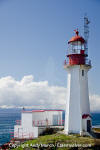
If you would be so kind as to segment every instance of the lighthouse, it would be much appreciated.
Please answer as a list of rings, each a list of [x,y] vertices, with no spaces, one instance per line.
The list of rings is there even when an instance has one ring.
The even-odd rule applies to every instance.
[[[91,67],[91,62],[88,58],[87,45],[87,40],[80,36],[78,30],[75,30],[75,36],[72,37],[68,42],[68,49],[65,62],[64,65],[65,70],[66,68],[67,74],[67,88],[66,105],[65,120],[65,124],[64,128],[65,134],[77,133],[80,134],[84,133],[91,132],[91,121],[90,108],[89,101],[88,82],[88,72]]]

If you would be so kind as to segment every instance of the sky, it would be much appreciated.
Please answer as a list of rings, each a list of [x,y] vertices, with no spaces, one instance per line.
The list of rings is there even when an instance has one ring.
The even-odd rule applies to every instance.
[[[89,88],[91,103],[91,108],[96,110],[98,106],[100,107],[100,72],[100,52],[99,48],[100,26],[100,1],[98,0],[61,0],[0,0],[0,80],[2,83],[0,86],[0,91],[1,95],[0,104],[5,107],[7,101],[9,96],[9,105],[17,105],[15,106],[27,105],[24,98],[18,96],[20,95],[25,97],[25,93],[19,87],[19,83],[23,85],[23,88],[27,89],[27,84],[32,84],[32,87],[30,87],[29,98],[31,102],[30,105],[34,105],[33,102],[38,98],[42,108],[47,100],[48,91],[42,91],[42,100],[38,96],[31,95],[32,89],[30,88],[35,88],[33,84],[37,87],[39,83],[43,84],[43,88],[45,83],[49,89],[49,95],[53,88],[55,88],[55,93],[51,93],[51,97],[50,101],[55,98],[55,103],[52,102],[52,108],[56,102],[57,106],[57,100],[59,99],[59,106],[62,100],[63,104],[65,101],[66,91],[67,83],[67,72],[63,69],[63,64],[68,46],[68,41],[74,34],[74,29],[79,29],[81,35],[83,35],[84,14],[87,13],[88,17],[90,21],[90,33],[88,45],[89,51],[89,58],[92,62],[92,68],[89,72]],[[94,105],[96,101],[97,107],[94,109],[93,105]],[[19,103],[15,104],[16,99],[19,99]],[[26,85],[26,81],[22,84],[23,79],[28,81]],[[59,90],[64,91],[59,94]],[[38,95],[40,93],[37,88]],[[19,89],[20,89],[22,93],[20,94]],[[13,86],[11,85],[13,81]],[[62,96],[61,98],[56,98]],[[41,85],[40,90],[41,92]]]

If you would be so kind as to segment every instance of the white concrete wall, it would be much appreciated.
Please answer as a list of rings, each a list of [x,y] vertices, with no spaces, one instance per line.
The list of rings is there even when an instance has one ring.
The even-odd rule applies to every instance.
[[[46,115],[46,119],[48,119],[48,125],[53,125],[53,115],[56,114],[54,111],[45,111]]]
[[[24,127],[30,127],[31,126],[32,128],[32,113],[30,112],[22,112],[21,117],[21,125]]]
[[[62,124],[62,112],[64,111],[46,111],[46,110],[43,112],[32,112],[32,121],[33,123],[34,121],[33,126],[38,126],[36,125],[42,126],[46,126],[47,125],[47,121],[45,120],[48,120],[48,125],[53,125],[54,121],[54,115],[58,116],[58,125],[59,123],[60,119]],[[39,120],[39,125],[38,123]]]
[[[45,124],[45,120],[44,122],[45,118],[45,112],[32,112],[32,120],[33,124],[31,125],[36,126],[44,126]]]
[[[67,69],[68,76],[67,77],[67,101],[66,105],[65,122],[65,130],[66,134],[71,133],[78,133],[82,132],[83,128],[82,123],[82,115],[85,114],[90,114],[89,100],[88,87],[88,80],[87,73],[89,69],[89,67],[85,65],[73,65],[75,66],[71,66],[68,68]],[[82,76],[82,70],[84,70],[84,76]]]
[[[73,66],[69,68],[67,68],[68,73],[67,82],[67,102],[66,106],[65,121],[65,130],[66,134],[71,133],[80,133],[82,129],[82,118],[81,114],[80,99],[80,73],[79,75],[80,66],[78,65],[74,65],[76,66]]]
[[[61,123],[62,126],[62,115],[63,111],[58,111],[58,123]]]
[[[56,115],[58,119],[57,121],[62,120],[62,112],[64,111],[45,111],[41,112],[22,112],[21,117],[21,125],[15,125],[14,128],[14,137],[16,138],[20,138],[18,139],[24,138],[25,140],[25,138],[29,139],[30,138],[34,138],[38,137],[38,134],[42,133],[45,128],[42,128],[41,126],[45,126],[46,127],[48,125],[54,125],[53,122],[54,124],[54,120],[53,116]],[[41,127],[38,131],[38,129],[37,125],[38,127],[39,126]],[[48,123],[47,125],[46,119],[48,119]],[[34,120],[35,121],[34,123],[36,124],[33,124],[33,122]],[[41,123],[42,120],[42,125]]]
[[[53,123],[57,122],[56,121],[56,116],[58,120],[57,123],[59,125],[60,120],[62,124],[62,112],[64,111],[45,111],[46,113],[46,117],[48,120],[48,125],[57,125]],[[55,120],[54,121],[54,119],[55,119]]]
[[[20,125],[16,125],[15,127],[14,125],[14,138],[23,139],[31,139],[32,138],[33,139],[38,137],[38,127],[31,127],[27,126],[29,127],[24,127]]]
[[[90,114],[90,109],[89,98],[88,83],[88,73],[89,67],[84,66],[86,65],[81,65],[80,68],[80,95],[81,101],[82,115],[85,114]],[[82,70],[84,70],[84,76],[82,76]]]

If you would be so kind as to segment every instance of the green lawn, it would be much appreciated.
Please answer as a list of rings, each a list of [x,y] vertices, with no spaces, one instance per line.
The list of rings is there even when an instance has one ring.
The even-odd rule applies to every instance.
[[[93,131],[96,132],[100,133],[100,128],[93,128]]]
[[[17,150],[34,150],[38,149],[43,150],[47,149],[48,150],[60,150],[64,149],[62,150],[66,150],[73,149],[71,148],[75,146],[82,147],[86,147],[88,144],[88,147],[92,147],[97,144],[100,144],[100,139],[95,139],[88,137],[82,137],[78,135],[68,135],[68,136],[63,134],[57,133],[56,134],[41,136],[39,136],[39,138],[25,142],[24,144],[21,144],[21,146],[17,148],[14,149]],[[32,146],[36,146],[36,148],[32,148]],[[87,150],[89,149],[87,148],[86,148]],[[92,148],[90,149],[92,150]]]

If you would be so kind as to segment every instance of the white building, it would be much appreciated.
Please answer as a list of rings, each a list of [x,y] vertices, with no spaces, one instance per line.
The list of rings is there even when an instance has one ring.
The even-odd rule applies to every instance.
[[[78,133],[80,134],[84,132],[90,132],[91,130],[91,123],[90,108],[89,103],[88,84],[88,72],[91,67],[91,63],[87,58],[88,55],[86,50],[85,47],[85,41],[83,37],[79,36],[79,32],[77,31],[76,30],[76,34],[74,37],[73,36],[69,42],[68,41],[69,47],[68,52],[64,67],[67,71],[67,101],[66,106],[65,121],[65,125],[64,129],[66,134],[74,133]]]
[[[14,128],[14,138],[24,139],[29,138],[27,139],[32,138],[37,138],[40,133],[48,126],[62,126],[63,124],[62,116],[63,110],[33,110],[31,111],[22,111],[21,118],[21,124],[19,125],[15,125]]]

